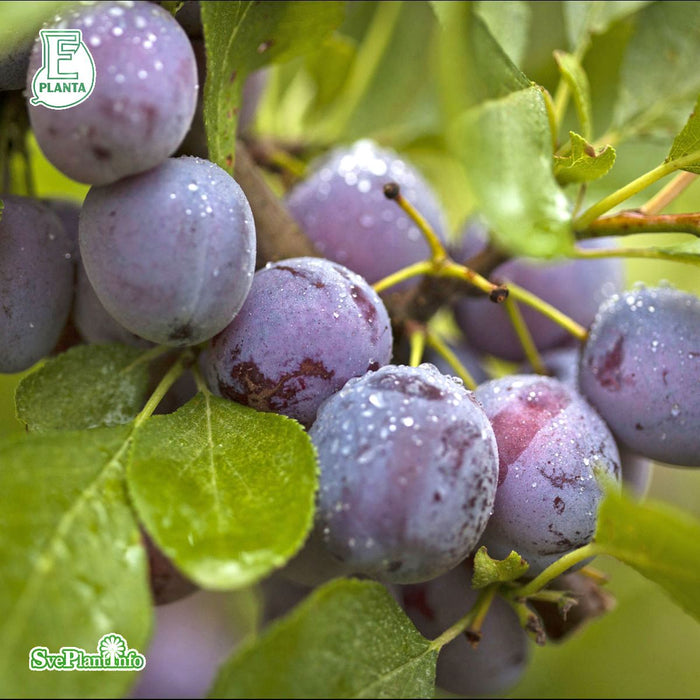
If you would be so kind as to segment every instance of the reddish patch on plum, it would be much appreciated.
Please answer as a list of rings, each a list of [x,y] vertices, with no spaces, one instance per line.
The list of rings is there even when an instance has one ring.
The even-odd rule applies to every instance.
[[[225,397],[258,410],[280,412],[296,404],[297,394],[307,388],[306,380],[310,378],[319,378],[325,381],[330,381],[336,372],[327,369],[323,363],[306,357],[301,362],[296,370],[282,374],[277,378],[267,377],[254,361],[240,362],[233,365],[230,372],[231,383],[219,383],[220,393]]]
[[[326,285],[308,271],[304,269],[299,269],[289,266],[276,264],[273,269],[285,271],[296,277],[301,278],[307,281],[315,287],[322,290]]]
[[[393,391],[411,397],[417,397],[433,401],[437,401],[444,398],[443,390],[429,383],[418,380],[401,375],[392,373],[385,373],[378,383],[378,388],[389,391]]]
[[[633,384],[632,377],[625,377],[621,369],[624,358],[624,340],[622,336],[619,336],[612,349],[605,353],[603,357],[601,366],[594,368],[594,375],[601,386],[609,391],[616,392],[620,390],[624,384]]]
[[[569,405],[571,400],[568,394],[562,389],[553,389],[545,383],[530,385],[521,389],[525,393],[516,395],[501,411],[490,419],[496,438],[499,456],[499,474],[497,482],[499,486],[505,481],[509,468],[527,448],[540,430],[541,430]],[[534,397],[528,396],[535,393]]]

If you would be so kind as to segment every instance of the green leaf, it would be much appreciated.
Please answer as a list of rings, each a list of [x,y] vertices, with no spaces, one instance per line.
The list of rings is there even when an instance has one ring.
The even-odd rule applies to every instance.
[[[298,423],[282,416],[261,412],[206,394],[200,394],[173,414],[151,417],[136,434],[128,468],[128,481],[132,500],[145,527],[161,550],[191,579],[204,588],[231,589],[251,584],[286,562],[302,545],[312,524],[317,481],[315,451],[307,434]]]
[[[475,12],[484,22],[489,31],[513,63],[518,66],[524,58],[528,43],[531,20],[531,8],[527,2],[516,0],[490,0],[486,2],[478,1]]]
[[[492,35],[484,21],[475,11],[475,3],[455,2],[437,2],[432,5],[439,18],[441,29],[438,46],[440,97],[448,121],[459,115],[466,109],[487,100],[501,97],[530,86],[530,81],[514,64]]]
[[[621,69],[619,95],[612,126],[625,138],[638,134],[648,134],[660,129],[674,133],[682,126],[700,91],[697,49],[700,42],[700,3],[658,2],[646,7],[637,14],[634,34],[630,39]]]
[[[318,114],[337,99],[342,90],[344,82],[347,78],[357,54],[357,45],[353,40],[338,33],[334,33],[327,37],[318,50],[310,53],[305,58],[305,67],[314,83],[315,89],[314,97],[309,107],[312,113]]]
[[[396,145],[439,128],[439,115],[437,95],[431,76],[431,66],[425,55],[425,47],[429,45],[437,24],[432,12],[425,2],[391,2],[387,3],[366,3],[372,13],[366,28],[357,41],[357,52],[336,101],[328,111],[315,116],[309,113],[313,136],[321,141],[348,141],[364,137],[371,137],[381,142]]]
[[[20,438],[0,444],[0,491],[3,501],[0,511],[0,601],[0,686],[7,697],[120,697],[135,679],[135,673],[95,672],[33,672],[28,670],[28,653],[33,646],[45,646],[54,654],[63,646],[76,646],[94,654],[101,635],[112,632],[124,636],[130,648],[145,652],[151,625],[151,601],[146,558],[137,524],[128,502],[122,469],[131,427],[124,426],[87,431],[58,433]]]
[[[634,13],[649,4],[649,0],[619,0],[613,1],[568,0],[561,3],[564,16],[567,38],[572,49],[577,49],[586,43],[589,39],[591,34],[602,34],[616,21]]]
[[[590,140],[593,133],[591,106],[590,85],[585,71],[575,56],[562,51],[555,51],[554,56],[563,78],[571,91],[574,101],[579,122],[585,139]]]
[[[115,344],[102,346],[94,345],[77,346],[56,357],[22,380],[17,389],[16,398],[17,415],[31,431],[42,432],[53,430],[75,430],[128,423],[132,420],[143,406],[148,388],[149,363],[142,360],[145,351]]]
[[[474,571],[472,579],[472,587],[476,589],[484,588],[494,583],[515,581],[527,572],[529,565],[517,552],[513,551],[503,560],[494,559],[489,556],[486,547],[482,546],[476,553],[474,559]]]
[[[686,165],[682,169],[693,173],[700,174],[700,97],[699,95],[694,109],[684,127],[674,140],[672,147],[667,158],[669,161],[687,157],[693,154],[697,154],[697,161]]]
[[[595,541],[608,554],[636,569],[639,573],[661,585],[670,597],[687,612],[700,622],[700,521],[685,512],[676,509],[666,504],[649,500],[640,503],[609,488],[599,508],[598,522]]]
[[[262,636],[246,644],[222,668],[209,697],[234,698],[424,698],[433,697],[437,651],[421,636],[384,587],[375,582],[340,579],[318,588],[289,615],[271,626]]]
[[[59,11],[61,7],[71,3],[50,1],[52,2],[0,2],[0,60],[10,55],[27,42],[31,42],[37,34],[43,23]]]
[[[539,88],[531,87],[467,110],[456,123],[450,135],[454,149],[465,167],[478,209],[493,232],[497,243],[511,254],[543,257],[570,252],[573,241],[568,200],[553,178],[551,162],[551,133],[544,98]]]
[[[237,114],[240,105],[242,85],[250,72],[274,62],[282,62],[317,48],[323,38],[341,23],[343,15],[343,3],[302,1],[294,2],[258,2],[238,1],[201,3],[207,60],[207,75],[204,94],[204,114],[210,159],[232,173],[235,154]]]
[[[564,185],[574,182],[588,182],[599,178],[608,173],[615,163],[616,155],[615,149],[608,145],[596,152],[592,145],[587,142],[583,137],[573,132],[569,132],[571,145],[571,152],[565,157],[554,156],[554,173],[557,180],[560,184]]]

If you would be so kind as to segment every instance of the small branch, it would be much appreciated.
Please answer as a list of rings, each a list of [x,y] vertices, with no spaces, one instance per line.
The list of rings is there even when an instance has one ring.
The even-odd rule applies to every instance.
[[[658,214],[680,195],[696,178],[697,174],[685,171],[679,173],[655,195],[648,200],[639,210],[642,214],[653,215]]]
[[[243,190],[255,215],[257,248],[256,266],[260,268],[270,261],[303,256],[322,257],[311,242],[299,228],[278,197],[269,187],[255,165],[244,143],[238,140],[236,147],[236,157],[234,169],[234,177]]]
[[[600,237],[625,235],[639,233],[688,233],[700,237],[700,213],[692,213],[657,215],[647,214],[640,210],[629,210],[607,217],[599,218],[594,221],[584,230],[579,232],[582,238],[587,237]]]

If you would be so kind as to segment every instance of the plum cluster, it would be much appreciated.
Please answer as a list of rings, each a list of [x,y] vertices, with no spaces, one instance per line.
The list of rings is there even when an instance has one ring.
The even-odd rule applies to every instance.
[[[0,373],[22,372],[53,352],[70,318],[83,342],[197,348],[203,381],[212,393],[261,411],[283,414],[306,428],[319,456],[320,480],[314,528],[305,547],[281,573],[302,589],[338,574],[367,576],[386,583],[423,634],[436,637],[471,605],[471,557],[481,545],[496,559],[518,551],[532,576],[593,538],[603,479],[627,484],[637,495],[645,492],[652,461],[700,467],[700,299],[669,287],[627,290],[619,260],[541,263],[523,258],[506,260],[491,271],[491,281],[522,285],[590,330],[582,347],[572,346],[564,329],[531,309],[522,313],[550,375],[537,374],[526,363],[499,377],[488,375],[486,358],[521,364],[526,355],[506,313],[484,295],[461,298],[450,308],[461,334],[453,349],[479,385],[470,391],[437,353],[413,367],[402,354],[402,332],[371,285],[397,270],[430,257],[429,247],[415,222],[383,194],[384,184],[395,181],[445,244],[449,235],[439,200],[415,167],[395,152],[367,140],[336,148],[310,166],[310,174],[287,193],[283,203],[323,257],[298,257],[257,265],[255,215],[242,188],[229,174],[208,159],[193,130],[201,118],[198,85],[204,73],[196,58],[197,42],[158,4],[105,2],[70,6],[51,26],[81,28],[100,76],[92,97],[69,111],[28,105],[31,126],[44,155],[68,177],[92,185],[82,206],[4,194],[0,226]],[[500,601],[484,630],[484,645],[474,654],[460,638],[440,660],[437,682],[449,692],[500,693],[518,678],[528,657],[524,634],[515,615]],[[194,590],[144,535],[150,556],[156,595],[164,603]],[[37,41],[0,70],[0,88],[30,85],[42,57]],[[474,218],[463,227],[450,255],[460,263],[480,256],[490,244],[486,227]],[[267,596],[288,595],[270,585]],[[415,292],[415,279],[398,288]],[[186,155],[176,155],[187,137]],[[183,386],[184,401],[195,389]]]

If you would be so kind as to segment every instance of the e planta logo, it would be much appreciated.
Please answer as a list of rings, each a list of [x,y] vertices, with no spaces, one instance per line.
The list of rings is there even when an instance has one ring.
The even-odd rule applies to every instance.
[[[51,109],[62,110],[78,105],[89,97],[95,87],[96,70],[93,58],[82,39],[82,32],[78,29],[40,29],[40,35],[42,46],[42,65],[33,77],[31,105],[41,104]]]
[[[34,646],[29,653],[29,669],[33,671],[137,671],[143,669],[146,664],[146,657],[136,650],[130,649],[124,637],[115,633],[107,633],[98,641],[96,653],[88,653],[84,649],[76,647],[61,647],[58,653],[51,653],[45,646]]]

